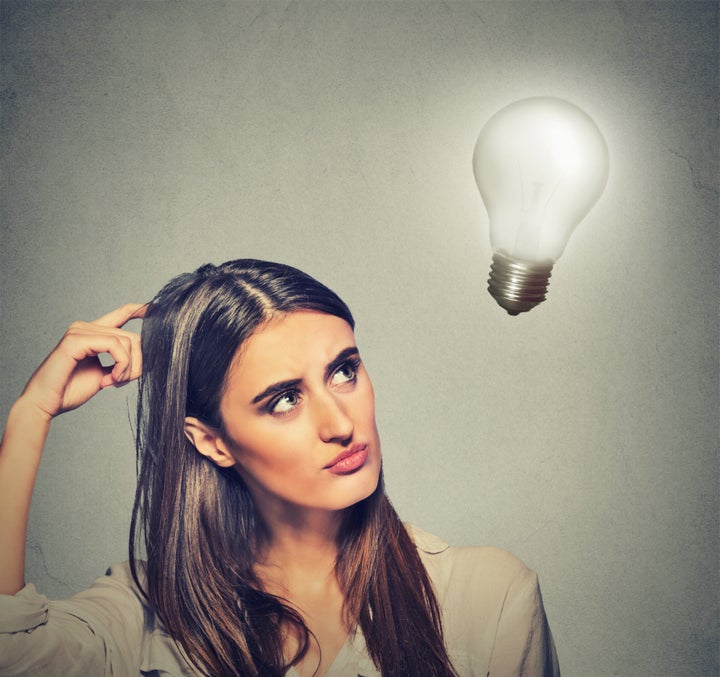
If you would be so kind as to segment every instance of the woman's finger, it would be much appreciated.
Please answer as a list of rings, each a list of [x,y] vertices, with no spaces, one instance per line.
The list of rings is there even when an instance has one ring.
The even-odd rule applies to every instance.
[[[71,330],[66,335],[60,345],[65,352],[70,357],[78,364],[84,360],[106,353],[110,355],[114,363],[112,370],[120,379],[130,364],[131,360],[130,353],[132,349],[132,342],[129,337],[118,333],[81,333]]]
[[[77,362],[106,352],[114,362],[105,370],[107,378],[103,379],[103,387],[115,385],[139,378],[142,369],[141,338],[138,333],[128,331],[123,329],[100,325],[95,322],[85,322],[79,321],[72,324],[66,333],[63,341],[58,345],[65,348],[64,352],[70,356]],[[97,350],[100,345],[108,347]]]
[[[142,373],[143,364],[141,342],[141,336],[136,333],[129,333],[129,337],[131,341],[131,370],[129,375],[129,379],[132,380],[139,378]]]
[[[101,317],[96,319],[93,323],[101,326],[117,328],[122,327],[124,324],[133,319],[142,319],[145,315],[149,303],[137,304],[139,303],[128,303],[112,311]]]
[[[128,359],[120,363],[116,362],[110,372],[113,378],[117,382],[112,385],[122,384],[139,378],[142,372],[142,363],[141,340],[139,334],[128,332],[118,333],[118,337],[123,347]]]
[[[126,384],[140,377],[142,372],[142,358],[139,335],[129,333],[125,336],[120,336],[119,340],[123,347],[122,358],[118,361],[112,351],[107,351],[115,361],[115,364],[106,368],[106,375],[101,379],[100,387],[104,388],[112,386],[118,387]]]

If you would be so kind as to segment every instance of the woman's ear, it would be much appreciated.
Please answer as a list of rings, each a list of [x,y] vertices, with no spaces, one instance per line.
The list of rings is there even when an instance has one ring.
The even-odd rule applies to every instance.
[[[198,452],[212,461],[217,465],[221,467],[231,467],[235,464],[235,460],[217,431],[194,417],[186,417],[184,421],[184,429],[185,435]]]

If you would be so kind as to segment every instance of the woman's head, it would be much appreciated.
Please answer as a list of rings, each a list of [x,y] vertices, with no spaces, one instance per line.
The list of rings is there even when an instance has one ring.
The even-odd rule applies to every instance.
[[[195,416],[209,425],[220,427],[220,399],[228,370],[237,351],[248,338],[273,318],[299,310],[311,310],[341,318],[354,328],[354,320],[348,307],[335,293],[305,273],[287,265],[250,259],[238,259],[218,266],[207,264],[190,273],[173,278],[157,295],[148,309],[143,326],[143,353],[148,379],[165,388],[167,397],[185,399],[184,415]]]
[[[207,265],[171,280],[153,299],[143,321],[142,343],[144,372],[140,380],[138,407],[137,442],[140,467],[134,524],[141,518],[148,550],[160,546],[155,539],[163,539],[172,531],[180,559],[191,549],[205,548],[229,559],[238,541],[255,544],[259,534],[255,500],[267,486],[276,495],[278,486],[288,486],[288,469],[307,448],[292,450],[286,442],[284,452],[295,451],[295,457],[260,458],[257,451],[273,452],[282,439],[300,438],[308,429],[297,420],[283,419],[282,433],[266,434],[281,419],[269,411],[253,417],[270,399],[254,403],[241,386],[250,360],[255,365],[250,386],[259,392],[278,383],[302,379],[316,383],[318,355],[337,346],[345,358],[337,363],[328,385],[363,418],[356,435],[332,446],[320,468],[354,443],[368,444],[371,451],[361,482],[346,486],[349,505],[367,496],[378,484],[380,462],[371,386],[361,366],[362,392],[339,382],[349,370],[356,370],[353,334],[354,321],[348,307],[334,292],[301,271],[286,265],[255,260],[236,260],[218,266]],[[295,356],[313,353],[314,372],[277,367],[284,353],[278,342],[270,352],[252,338],[270,335],[287,326],[300,330],[284,335]],[[306,327],[334,327],[321,346],[300,337]],[[222,403],[230,382],[236,397],[244,397],[245,419]],[[321,495],[305,497],[307,506],[343,507],[336,490],[333,501]],[[265,424],[254,428],[266,432],[264,446],[255,444],[258,438],[242,428],[251,419]],[[297,504],[302,484],[277,497]],[[252,547],[247,548],[248,561],[237,564],[244,569],[251,565]],[[310,320],[303,323],[289,319],[301,316]],[[324,486],[308,482],[304,490]],[[325,365],[327,369],[337,356],[331,355]],[[283,397],[296,396],[288,388]],[[297,341],[303,339],[303,347],[299,352]]]

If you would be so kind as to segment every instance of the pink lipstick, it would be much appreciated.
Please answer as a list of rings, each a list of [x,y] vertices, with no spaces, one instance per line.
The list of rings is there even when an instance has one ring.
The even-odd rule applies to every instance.
[[[353,473],[364,465],[368,457],[368,450],[366,444],[357,444],[352,446],[337,456],[328,464],[323,468],[336,475],[341,475]]]

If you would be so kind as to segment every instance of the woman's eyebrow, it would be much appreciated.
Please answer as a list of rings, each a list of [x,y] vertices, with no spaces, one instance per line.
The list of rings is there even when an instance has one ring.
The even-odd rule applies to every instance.
[[[292,380],[283,381],[270,385],[252,399],[252,404],[256,404],[269,397],[297,387],[302,383],[302,379],[290,379]],[[336,357],[332,359],[325,369],[325,376],[326,380],[331,376],[334,371],[351,357],[360,355],[357,346],[351,346],[340,351]]]
[[[264,390],[253,398],[252,404],[256,404],[270,396],[295,388],[301,384],[302,379],[291,379],[293,380],[284,381],[273,384],[269,386]]]
[[[333,372],[340,366],[350,358],[355,356],[359,357],[359,351],[356,345],[341,350],[338,354],[327,366],[325,372],[325,376],[326,380],[329,379]]]

